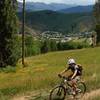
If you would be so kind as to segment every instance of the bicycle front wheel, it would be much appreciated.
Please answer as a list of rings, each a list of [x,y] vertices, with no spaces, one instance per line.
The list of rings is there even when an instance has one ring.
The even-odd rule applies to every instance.
[[[50,95],[49,100],[64,100],[66,95],[66,89],[62,86],[58,86],[54,88],[50,93]]]

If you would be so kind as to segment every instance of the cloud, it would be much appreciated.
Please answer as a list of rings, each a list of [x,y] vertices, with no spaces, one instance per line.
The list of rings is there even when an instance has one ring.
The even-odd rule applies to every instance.
[[[48,0],[27,0],[25,1],[34,2],[43,2],[48,3],[55,2],[60,3],[66,0],[52,0],[54,1]],[[24,0],[17,0],[21,2]]]

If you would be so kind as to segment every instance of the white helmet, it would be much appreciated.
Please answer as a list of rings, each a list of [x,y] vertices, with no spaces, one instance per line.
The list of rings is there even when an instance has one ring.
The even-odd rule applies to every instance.
[[[76,63],[74,59],[69,59],[68,62],[68,64],[75,64]]]

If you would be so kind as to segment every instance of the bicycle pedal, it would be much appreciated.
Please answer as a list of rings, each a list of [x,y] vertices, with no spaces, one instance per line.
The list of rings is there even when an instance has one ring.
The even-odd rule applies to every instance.
[[[81,91],[81,89],[76,89],[76,92],[80,93]]]

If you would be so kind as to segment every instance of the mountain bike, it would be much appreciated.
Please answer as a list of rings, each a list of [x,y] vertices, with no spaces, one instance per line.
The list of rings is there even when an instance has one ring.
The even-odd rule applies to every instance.
[[[85,94],[86,90],[86,86],[84,82],[80,81],[78,81],[76,85],[77,85],[76,92],[75,96],[74,94],[73,96],[73,88],[69,82],[69,79],[65,77],[61,77],[61,79],[62,79],[60,84],[52,89],[50,93],[49,100],[65,100],[66,97],[66,100],[70,100],[69,99],[72,95],[72,97],[76,97],[80,98]]]

